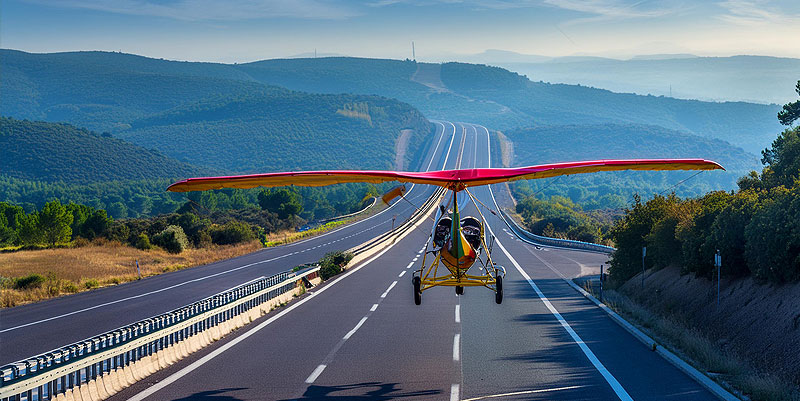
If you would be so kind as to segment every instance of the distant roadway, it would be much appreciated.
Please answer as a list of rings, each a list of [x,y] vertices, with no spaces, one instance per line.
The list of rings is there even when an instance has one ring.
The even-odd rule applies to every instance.
[[[488,224],[487,234],[496,235],[492,258],[506,269],[504,302],[497,306],[491,290],[467,287],[463,296],[456,296],[452,287],[435,288],[423,293],[421,306],[413,305],[411,272],[419,267],[431,225],[425,224],[376,257],[311,291],[300,299],[257,320],[229,336],[112,397],[113,400],[379,400],[402,399],[463,400],[713,400],[714,396],[630,335],[562,279],[597,272],[608,257],[602,254],[532,246],[515,238],[500,219],[481,208]],[[239,258],[151,278],[130,284],[4,311],[2,331],[3,363],[182,305],[261,275],[265,275],[314,260],[329,250],[348,248],[389,229],[392,214],[407,216],[411,210],[399,202],[391,211],[320,238],[258,252]],[[453,168],[460,158],[462,168],[491,166],[488,129],[478,125],[440,122],[426,160],[434,167]],[[495,199],[510,199],[503,184],[470,190],[485,206],[496,208]],[[151,294],[53,320],[37,321],[147,292]],[[417,185],[410,196],[419,205],[433,190]],[[469,204],[461,214],[477,214],[475,206]],[[28,322],[35,324],[7,331]]]

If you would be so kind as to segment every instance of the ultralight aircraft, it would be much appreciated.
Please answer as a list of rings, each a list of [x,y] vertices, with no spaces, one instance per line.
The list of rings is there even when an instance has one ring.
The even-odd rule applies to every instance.
[[[290,185],[307,186],[323,186],[342,183],[381,183],[394,181],[404,183],[437,185],[451,192],[448,208],[441,206],[427,244],[421,267],[412,276],[415,305],[421,304],[421,295],[423,291],[439,286],[454,286],[457,294],[463,294],[464,286],[484,286],[495,293],[495,302],[501,304],[503,297],[503,278],[506,271],[491,260],[491,244],[487,247],[485,230],[486,220],[475,202],[479,202],[467,188],[526,179],[537,179],[584,173],[627,170],[715,170],[724,168],[715,162],[701,159],[631,159],[627,160],[599,160],[549,164],[517,168],[481,168],[417,172],[343,170],[286,172],[231,176],[191,178],[174,183],[168,187],[168,191],[181,192],[229,188],[277,187]],[[457,194],[464,190],[479,210],[480,219],[472,216],[460,217]],[[478,274],[470,274],[470,268],[476,264],[480,265]],[[431,262],[427,263],[427,254],[433,254]],[[402,196],[402,191],[396,189],[394,193]],[[481,253],[486,254],[482,260]]]

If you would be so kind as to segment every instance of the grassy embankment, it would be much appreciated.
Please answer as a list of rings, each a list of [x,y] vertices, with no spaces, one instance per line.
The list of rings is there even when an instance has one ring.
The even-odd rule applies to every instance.
[[[142,276],[145,277],[196,266],[234,257],[253,252],[261,248],[261,244],[257,241],[234,245],[217,246],[195,249],[188,249],[178,254],[169,253],[159,248],[148,250],[141,250],[114,242],[97,241],[84,247],[17,251],[0,254],[0,276],[3,280],[0,301],[1,307],[9,307],[74,293],[90,290],[94,288],[118,284],[138,279],[135,261],[138,260]]]
[[[190,248],[177,255],[156,247],[150,250],[142,250],[115,242],[98,240],[86,246],[75,247],[65,243],[54,249],[20,250],[18,246],[0,249],[0,307],[10,307],[131,281],[139,279],[134,262],[139,261],[142,277],[203,265],[257,251],[262,248],[262,244],[258,241],[234,245],[218,246],[214,245],[204,248]],[[366,213],[343,220],[330,222],[315,228],[301,232],[285,230],[269,234],[263,247],[275,247],[319,235],[373,215],[384,209],[385,205],[379,203]]]

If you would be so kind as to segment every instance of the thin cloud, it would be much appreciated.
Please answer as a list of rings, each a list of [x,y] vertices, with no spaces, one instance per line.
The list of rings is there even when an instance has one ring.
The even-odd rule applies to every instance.
[[[782,10],[777,4],[764,1],[738,0],[726,0],[717,4],[727,12],[717,17],[721,20],[738,25],[750,26],[794,24],[800,23],[800,13]]]
[[[127,15],[151,16],[191,21],[224,21],[247,20],[267,18],[333,19],[345,19],[361,14],[348,7],[335,5],[328,1],[320,0],[180,0],[169,2],[158,2],[151,0],[65,0],[57,2],[47,2],[40,0],[30,0],[30,2],[51,6],[92,10]]]

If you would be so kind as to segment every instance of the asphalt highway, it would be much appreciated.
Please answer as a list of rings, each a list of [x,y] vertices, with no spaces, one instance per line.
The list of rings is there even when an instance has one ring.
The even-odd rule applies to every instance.
[[[410,202],[397,202],[378,214],[334,231],[299,242],[271,248],[228,260],[151,277],[117,286],[105,288],[13,308],[0,310],[0,365],[36,355],[179,307],[204,298],[259,277],[272,275],[302,264],[315,262],[328,252],[348,249],[363,243],[391,229],[395,217],[398,225],[408,218],[415,209],[414,205],[421,205],[435,190],[427,185],[409,186],[406,197]],[[449,123],[435,123],[436,129],[426,156],[418,167],[421,171],[454,168],[457,161],[458,149],[464,129]]]
[[[608,256],[602,254],[532,246],[512,236],[502,221],[480,206],[487,219],[488,234],[495,236],[492,258],[506,268],[504,302],[496,305],[493,291],[470,286],[461,297],[449,286],[424,291],[420,307],[413,304],[411,272],[419,267],[431,226],[424,224],[391,247],[283,308],[272,312],[230,336],[112,397],[116,400],[294,400],[379,400],[404,399],[459,400],[672,400],[711,400],[714,396],[627,333],[590,302],[568,286],[564,279],[597,272]],[[462,168],[491,166],[488,132],[484,127],[467,124],[454,124],[453,158]],[[497,208],[495,201],[505,185],[471,189],[473,195],[489,208]],[[459,198],[463,214],[477,214],[476,206],[463,194]]]

